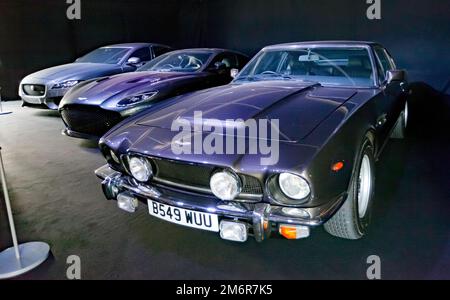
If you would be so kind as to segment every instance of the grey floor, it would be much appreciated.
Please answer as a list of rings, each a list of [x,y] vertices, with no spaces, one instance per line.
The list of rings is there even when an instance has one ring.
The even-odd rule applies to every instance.
[[[379,255],[382,262],[382,278],[387,279],[450,279],[449,157],[450,147],[447,139],[420,137],[413,137],[404,142],[396,140],[387,147],[377,170],[377,187],[373,220],[369,236],[361,241],[347,241],[333,238],[320,229],[314,230],[310,239],[295,241],[275,239],[259,244],[252,240],[242,245],[222,241],[217,235],[168,224],[149,216],[144,207],[134,215],[119,211],[113,202],[106,201],[101,193],[100,183],[93,174],[94,169],[105,162],[94,144],[61,136],[62,123],[57,113],[40,109],[20,107],[20,102],[9,102],[3,107],[14,112],[10,115],[0,116],[0,138],[20,242],[42,240],[51,244],[52,257],[39,269],[20,278],[23,279],[66,279],[66,260],[69,255],[78,255],[81,259],[83,279],[366,279],[367,256]],[[0,201],[0,250],[9,247],[10,243],[3,201]]]

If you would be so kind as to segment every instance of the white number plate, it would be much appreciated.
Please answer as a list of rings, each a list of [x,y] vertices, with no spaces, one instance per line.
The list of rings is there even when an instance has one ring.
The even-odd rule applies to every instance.
[[[200,229],[208,231],[219,232],[219,224],[217,215],[207,213],[199,212],[171,206],[163,204],[150,200],[148,200],[149,213],[153,216],[157,217],[166,221],[193,228]]]

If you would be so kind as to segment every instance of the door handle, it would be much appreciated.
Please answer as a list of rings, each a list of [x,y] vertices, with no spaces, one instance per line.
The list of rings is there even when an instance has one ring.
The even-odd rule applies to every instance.
[[[385,114],[387,113],[383,114],[379,117],[378,117],[376,126],[378,127],[382,127],[387,121],[387,114]]]

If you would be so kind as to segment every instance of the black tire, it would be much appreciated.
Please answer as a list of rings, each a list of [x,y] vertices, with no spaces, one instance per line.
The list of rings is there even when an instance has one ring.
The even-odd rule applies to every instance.
[[[374,151],[373,146],[368,138],[366,137],[360,148],[357,158],[348,192],[347,198],[345,202],[338,212],[326,223],[324,225],[325,230],[330,234],[337,237],[346,239],[355,240],[361,239],[366,233],[370,223],[375,182],[375,176]],[[360,217],[358,202],[359,187],[361,167],[364,157],[367,157],[370,165],[371,182],[367,208],[363,217]]]

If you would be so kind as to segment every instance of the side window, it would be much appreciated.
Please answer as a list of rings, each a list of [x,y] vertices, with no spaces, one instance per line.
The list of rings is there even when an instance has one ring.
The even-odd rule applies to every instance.
[[[376,55],[378,59],[378,68],[380,82],[383,82],[385,79],[386,73],[389,69],[390,70],[394,69],[394,65],[392,63],[391,59],[383,48],[377,47],[376,46],[375,51]],[[379,65],[380,63],[382,65],[380,66]],[[381,67],[382,70],[380,70],[380,67]]]
[[[213,66],[216,64],[214,63],[220,62],[224,63],[227,67],[228,69],[237,68],[238,68],[238,63],[236,55],[235,55],[231,53],[224,53],[219,55],[212,61],[211,66]]]
[[[155,46],[154,45],[153,50],[155,57],[157,57],[163,54],[171,51],[171,49],[169,48],[159,46]]]
[[[237,68],[240,70],[243,69],[244,66],[248,63],[249,59],[246,57],[242,55],[237,55],[238,64]]]
[[[151,59],[151,54],[150,49],[149,47],[146,47],[139,49],[133,52],[130,57],[136,57],[140,58],[142,62],[150,61]]]

